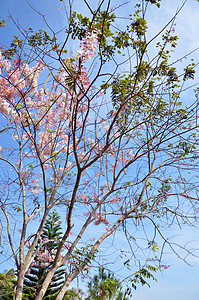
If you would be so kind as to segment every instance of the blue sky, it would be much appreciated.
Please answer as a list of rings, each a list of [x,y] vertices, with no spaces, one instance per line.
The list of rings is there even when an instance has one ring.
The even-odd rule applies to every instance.
[[[189,299],[194,300],[199,300],[199,286],[198,282],[199,272],[199,259],[194,258],[190,258],[189,261],[192,267],[188,266],[182,261],[181,261],[168,251],[168,253],[165,257],[164,262],[171,266],[161,274],[157,275],[158,283],[151,281],[151,288],[141,287],[136,291],[134,299],[139,300],[146,300],[150,299],[157,300],[166,300],[170,299],[181,300],[185,300]],[[30,28],[38,29],[42,28],[43,24],[39,15],[34,13],[33,11],[24,0],[10,0],[4,1],[0,0],[0,19],[5,19],[7,26],[0,30],[0,42],[1,46],[8,45],[13,35],[18,35],[16,27],[10,19],[8,9],[16,21],[24,28]],[[199,3],[195,0],[189,0],[176,21],[176,33],[180,38],[177,49],[173,58],[174,60],[193,50],[199,46],[199,37],[198,33],[199,29]],[[53,28],[63,28],[66,24],[66,17],[62,8],[60,1],[56,0],[30,0],[31,5],[40,10],[49,21]],[[159,15],[152,10],[148,12],[149,30],[151,35],[154,35],[173,15],[182,2],[181,0],[162,0],[162,7],[164,9],[159,10]],[[199,231],[191,228],[186,230],[176,233],[178,235],[177,239],[184,241],[192,240],[195,248],[199,247]],[[184,99],[185,103],[192,102],[193,93],[191,90],[185,94]],[[197,60],[199,53],[197,50],[192,56]],[[74,1],[77,8],[82,1],[81,0]],[[122,14],[128,13],[124,6],[121,10]],[[197,75],[194,83],[197,83]],[[133,5],[133,1],[128,5]],[[91,3],[94,1],[88,1]]]

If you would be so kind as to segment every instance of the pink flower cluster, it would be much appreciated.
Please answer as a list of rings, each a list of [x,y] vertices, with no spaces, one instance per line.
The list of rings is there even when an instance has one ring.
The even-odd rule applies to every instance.
[[[169,265],[160,265],[160,267],[164,269],[167,269],[171,266]]]
[[[77,50],[75,58],[76,60],[80,60],[78,59],[81,58],[85,61],[89,60],[96,54],[96,50],[98,46],[98,35],[100,32],[98,29],[97,33],[95,33],[88,31],[85,37],[84,38],[82,43],[80,47],[83,49],[81,50]]]
[[[96,215],[97,219],[95,220],[94,225],[100,225],[102,223],[106,225],[109,225],[109,222],[106,218],[102,213],[96,213]]]

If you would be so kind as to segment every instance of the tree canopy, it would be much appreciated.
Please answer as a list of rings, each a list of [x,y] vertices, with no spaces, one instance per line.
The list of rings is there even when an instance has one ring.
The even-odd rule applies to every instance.
[[[171,59],[178,40],[175,30],[177,16],[185,6],[185,0],[167,24],[152,36],[148,24],[148,11],[159,14],[161,10],[161,0],[137,0],[130,4],[106,0],[97,2],[82,0],[78,2],[78,9],[72,1],[58,2],[66,16],[65,25],[58,29],[53,27],[42,12],[29,3],[34,15],[40,18],[45,25],[41,28],[24,28],[10,15],[18,31],[10,44],[0,50],[0,100],[1,144],[0,148],[1,176],[0,203],[3,234],[10,247],[17,269],[16,300],[22,299],[25,275],[36,257],[36,252],[43,251],[42,241],[49,217],[54,208],[61,216],[63,234],[53,245],[53,259],[34,299],[42,300],[57,271],[64,264],[66,268],[64,281],[56,296],[56,300],[64,299],[70,284],[77,278],[85,278],[100,261],[104,254],[109,257],[108,265],[119,260],[127,275],[118,274],[133,287],[158,268],[168,268],[162,263],[165,249],[169,249],[182,258],[194,253],[188,246],[179,245],[175,240],[170,240],[165,229],[186,226],[197,226],[198,212],[198,88],[195,86],[195,98],[185,102],[182,95],[194,78],[197,63],[191,60],[185,62],[185,55],[176,61]],[[6,29],[6,21],[2,20],[0,24],[2,30]],[[185,64],[181,70],[176,63]]]

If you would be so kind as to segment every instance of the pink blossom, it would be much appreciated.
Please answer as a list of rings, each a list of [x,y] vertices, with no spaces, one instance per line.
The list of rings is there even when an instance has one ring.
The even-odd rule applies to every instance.
[[[109,221],[105,218],[106,217],[102,215],[98,215],[100,216],[95,220],[94,225],[98,225],[102,223],[106,225],[109,225]]]
[[[89,145],[91,149],[95,147],[96,143],[95,142],[92,138],[88,138]]]
[[[99,196],[97,192],[94,192],[94,201],[96,202],[100,202]]]
[[[189,198],[189,195],[186,193],[185,193],[182,195],[186,197]]]
[[[111,173],[115,172],[116,168],[118,167],[119,163],[118,162],[114,164],[112,164],[112,169],[111,167],[110,172],[113,172]]]
[[[116,155],[116,151],[115,147],[111,144],[109,148],[110,157],[115,157]]]
[[[121,158],[119,158],[119,162],[125,164],[126,163],[126,159],[123,157]]]
[[[85,160],[86,156],[84,152],[79,152],[78,154],[78,158],[80,162],[83,162]]]
[[[159,266],[165,269],[167,269],[171,266],[169,265],[161,265]]]
[[[88,179],[84,178],[83,177],[84,184],[87,185],[88,185]]]
[[[134,158],[135,156],[133,154],[133,150],[131,149],[129,149],[127,155],[127,157],[131,157]]]
[[[108,128],[105,122],[102,122],[102,125],[105,131],[109,130],[108,129]]]
[[[31,243],[30,242],[26,242],[25,245],[29,250],[31,246]]]

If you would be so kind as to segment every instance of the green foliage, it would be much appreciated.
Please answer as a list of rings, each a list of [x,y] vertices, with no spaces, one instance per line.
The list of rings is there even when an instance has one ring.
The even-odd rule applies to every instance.
[[[20,205],[14,205],[13,207],[15,211],[20,212],[21,210],[21,209]]]
[[[183,80],[185,81],[189,79],[194,79],[195,72],[194,68],[195,64],[193,63],[191,64],[189,64],[184,70],[185,72]]]
[[[118,280],[112,273],[108,272],[106,272],[104,268],[99,268],[99,274],[95,275],[88,284],[89,297],[85,298],[87,299],[96,300],[128,300],[127,294],[127,290],[124,294],[122,291],[122,287]]]
[[[5,300],[9,300],[14,299],[14,288],[16,283],[16,279],[14,270],[12,269],[8,271],[3,273],[0,273],[0,299]]]
[[[82,290],[80,289],[75,289],[74,288],[67,290],[67,291],[64,296],[63,300],[83,300],[82,296],[83,294]]]
[[[55,46],[56,40],[57,40],[54,36],[51,38],[48,33],[44,30],[41,29],[37,32],[36,30],[35,33],[30,35],[28,41],[29,45],[32,46],[42,46],[50,44],[54,46]],[[29,31],[32,32],[32,28],[29,28]]]
[[[24,39],[19,39],[19,37],[18,36],[14,36],[14,38],[11,43],[10,46],[10,48],[6,50],[2,51],[3,54],[6,58],[11,59],[18,51],[18,50],[23,48],[24,43]]]
[[[132,30],[131,31],[136,33],[137,37],[140,38],[142,37],[140,36],[144,36],[146,32],[148,27],[147,28],[147,24],[146,20],[140,17],[138,18],[134,21],[132,22],[131,26]]]
[[[3,21],[0,21],[0,27],[2,27],[2,28],[6,26],[5,20],[1,20]]]
[[[77,37],[80,41],[84,37],[88,29],[91,25],[90,21],[88,17],[85,17],[81,14],[77,14],[77,13],[73,11],[72,14],[72,15],[69,19],[70,25],[68,29],[65,31],[69,34],[71,34],[72,39],[76,39]]]
[[[191,143],[190,143],[186,141],[182,141],[180,142],[175,146],[174,151],[174,155],[178,155],[178,156],[180,155],[182,157],[188,156],[189,154],[193,153],[193,152],[196,148],[196,146]]]
[[[146,2],[150,2],[151,4],[155,4],[159,9],[161,0],[145,0]]]
[[[86,265],[84,266],[88,266],[92,263],[91,262],[95,257],[99,250],[97,250],[97,249],[93,251],[93,246],[92,244],[88,244],[88,245],[83,246],[79,248],[76,248],[72,255],[73,262],[74,268],[75,269],[79,267],[82,263]]]
[[[48,249],[51,250],[56,250],[59,245],[60,240],[63,233],[62,232],[60,217],[56,211],[55,210],[50,214],[49,214],[48,218],[45,223],[44,227],[42,231],[41,237],[43,241],[48,240],[50,240],[47,244]]]
[[[158,196],[157,196],[160,201],[160,199],[164,202],[168,201],[167,200],[167,195],[171,188],[171,184],[170,184],[172,180],[172,178],[167,178],[169,179],[163,179],[165,180],[161,181],[161,186],[158,190]]]
[[[27,37],[24,39],[19,39],[19,37],[18,36],[14,36],[14,38],[11,43],[9,48],[3,51],[2,52],[4,56],[8,59],[10,59],[16,54],[17,54],[19,49],[22,49],[26,44],[26,46],[35,47],[45,47],[45,51],[47,51],[47,46],[51,47],[48,51],[53,49],[54,50],[58,48],[60,44],[57,44],[57,39],[55,36],[51,37],[50,36],[45,30],[41,29],[37,32],[33,33],[33,29],[29,27]]]
[[[149,287],[150,287],[149,283],[146,281],[149,279],[153,279],[151,280],[157,281],[157,280],[152,273],[153,272],[157,272],[158,268],[154,267],[150,265],[146,265],[137,272],[135,274],[130,280],[132,287],[132,288],[137,289],[137,284],[146,285]]]

